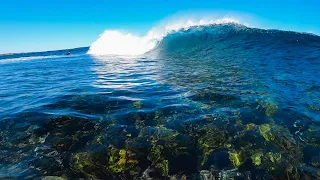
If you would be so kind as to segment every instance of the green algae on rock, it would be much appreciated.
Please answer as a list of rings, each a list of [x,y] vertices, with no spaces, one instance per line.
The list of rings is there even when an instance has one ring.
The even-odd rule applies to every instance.
[[[153,167],[154,165],[156,169],[159,170],[161,175],[164,176],[168,176],[169,170],[169,164],[168,160],[164,159],[163,154],[162,155],[164,147],[160,145],[155,145],[157,146],[153,146],[149,153],[148,158],[152,163]]]
[[[93,159],[90,155],[90,154],[85,152],[81,152],[81,153],[74,154],[72,158],[72,169],[75,173],[79,173],[83,175],[88,178],[93,178],[95,177],[93,172],[91,171],[94,171],[96,167],[95,163]]]
[[[65,177],[53,176],[47,176],[45,177],[44,177],[40,180],[66,180],[66,178]]]
[[[240,160],[240,155],[236,152],[229,152],[229,158],[232,163],[235,167],[239,167],[243,161]]]
[[[118,173],[133,169],[134,168],[135,168],[138,163],[138,162],[135,158],[135,154],[129,150],[121,149],[120,150],[113,148],[111,148],[109,154],[109,170],[114,173]]]
[[[58,153],[59,158],[68,157],[64,152],[68,144],[74,144],[78,151],[71,147],[71,172],[66,171],[74,177],[93,179],[105,178],[112,179],[138,179],[149,169],[152,173],[147,177],[160,178],[180,177],[188,167],[193,174],[187,174],[188,178],[194,176],[202,170],[217,166],[212,160],[213,154],[221,151],[226,153],[228,163],[220,169],[214,169],[225,177],[246,177],[245,173],[258,169],[271,176],[279,179],[302,177],[300,170],[303,163],[302,142],[286,128],[272,122],[259,125],[240,120],[241,114],[236,111],[231,111],[236,115],[231,119],[210,117],[210,121],[206,116],[198,125],[187,123],[176,129],[165,125],[155,126],[146,126],[138,129],[126,126],[119,126],[110,123],[101,131],[96,122],[64,117],[53,119],[46,124],[43,133],[32,133],[29,139],[42,136],[49,132],[48,138],[44,144],[52,144],[50,148]],[[252,167],[244,172],[239,171],[247,165],[251,159]],[[76,145],[81,142],[91,146],[87,149],[80,149],[85,146]],[[81,134],[72,126],[84,128]],[[316,168],[317,164],[317,159],[313,158],[311,162]],[[316,132],[317,128],[312,126],[308,132]],[[187,166],[180,161],[192,162]],[[62,131],[66,128],[71,128],[69,132]],[[66,147],[56,145],[64,143]],[[3,141],[10,137],[6,136]],[[310,170],[306,167],[304,171]]]

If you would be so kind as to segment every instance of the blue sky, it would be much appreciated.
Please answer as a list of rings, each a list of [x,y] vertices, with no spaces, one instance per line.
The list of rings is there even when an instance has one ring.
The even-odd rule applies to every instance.
[[[118,29],[125,30],[139,34],[142,34],[163,19],[180,12],[213,12],[217,11],[234,12],[238,12],[248,14],[256,19],[257,23],[265,27],[310,32],[320,34],[320,2],[316,0],[223,0],[159,0],[157,1],[147,0],[46,0],[5,0],[0,3],[0,53],[40,51],[88,46],[97,39],[99,35],[106,29]]]

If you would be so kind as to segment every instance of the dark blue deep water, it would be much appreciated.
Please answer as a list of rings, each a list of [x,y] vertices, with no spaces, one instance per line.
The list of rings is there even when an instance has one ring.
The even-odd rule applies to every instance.
[[[212,179],[320,179],[320,37],[315,35],[274,30],[251,29],[240,25],[227,24],[195,28],[170,34],[161,41],[156,48],[141,57],[95,56],[86,55],[88,48],[82,48],[49,52],[0,55],[0,178],[25,179],[77,179],[81,178],[90,179]],[[65,55],[68,51],[72,52],[70,56]]]

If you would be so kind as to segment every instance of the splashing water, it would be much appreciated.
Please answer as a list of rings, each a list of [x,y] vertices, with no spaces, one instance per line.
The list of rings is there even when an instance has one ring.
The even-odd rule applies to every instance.
[[[156,47],[157,43],[161,41],[164,37],[171,33],[176,32],[180,30],[186,30],[190,28],[190,27],[205,26],[217,24],[236,23],[240,23],[239,21],[231,18],[224,18],[215,20],[210,20],[202,19],[197,21],[191,20],[177,22],[172,22],[160,27],[153,28],[144,36],[136,36],[129,33],[125,34],[115,30],[107,30],[101,35],[99,39],[94,42],[89,49],[88,54],[97,55],[141,55],[151,50]]]

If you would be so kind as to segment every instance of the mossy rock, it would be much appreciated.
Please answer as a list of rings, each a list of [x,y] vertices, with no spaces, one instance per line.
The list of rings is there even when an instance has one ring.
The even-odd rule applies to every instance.
[[[137,108],[142,108],[142,104],[143,105],[141,101],[135,101],[132,105],[132,107]]]
[[[263,153],[261,152],[257,152],[259,153],[256,153],[251,156],[253,164],[256,166],[260,166],[261,164],[261,159],[263,155]]]
[[[171,143],[176,141],[176,138],[179,134],[179,132],[175,130],[166,128],[165,126],[160,126],[158,127],[148,127],[142,128],[138,136],[138,138],[146,140],[152,143],[156,143],[160,141],[166,142],[167,143]]]
[[[294,166],[299,166],[303,156],[302,149],[302,148],[298,141],[295,140],[289,130],[281,126],[278,126],[270,124],[263,124],[259,126],[259,130],[262,136],[264,137],[267,144],[271,144],[273,146],[287,159],[288,163],[293,165]]]
[[[66,180],[66,178],[57,176],[47,176],[45,177],[44,177],[40,180]]]
[[[84,176],[88,178],[94,178],[96,177],[94,173],[94,172],[96,169],[96,164],[93,159],[90,155],[89,153],[85,152],[81,152],[73,155],[72,160],[72,170],[76,173]]]
[[[229,158],[231,162],[235,167],[239,167],[242,163],[244,161],[240,158],[240,154],[234,151],[230,152],[229,153]]]
[[[232,143],[232,136],[228,134],[228,130],[223,128],[224,127],[219,128],[216,126],[212,126],[214,127],[206,127],[202,128],[199,132],[200,132],[198,136],[197,143],[199,147],[202,151],[202,165],[206,162],[209,155],[212,152],[216,149],[223,148],[230,148],[230,147]]]
[[[164,147],[160,145],[156,145],[152,147],[148,156],[148,161],[149,159],[152,163],[152,167],[153,165],[158,172],[159,170],[160,175],[166,177],[164,176],[168,176],[169,172],[169,161],[166,159],[165,158],[163,154]]]
[[[269,102],[265,102],[260,100],[259,102],[258,100],[258,104],[264,108],[265,112],[265,113],[267,116],[271,116],[275,114],[277,112],[278,106],[276,104]]]
[[[118,149],[112,148],[109,153],[109,165],[108,169],[113,173],[121,173],[130,170],[135,169],[133,168],[137,167],[138,161],[137,161],[135,153],[132,152],[132,151],[124,149]]]
[[[138,164],[138,160],[136,154],[131,151],[132,150],[126,149],[119,149],[112,147],[111,148],[102,150],[97,152],[94,152],[90,154],[87,152],[82,152],[74,154],[72,158],[72,171],[79,177],[91,178],[96,179],[101,179],[109,178],[113,179],[116,177],[126,177],[126,179],[131,179],[138,176],[140,173],[140,168]]]

